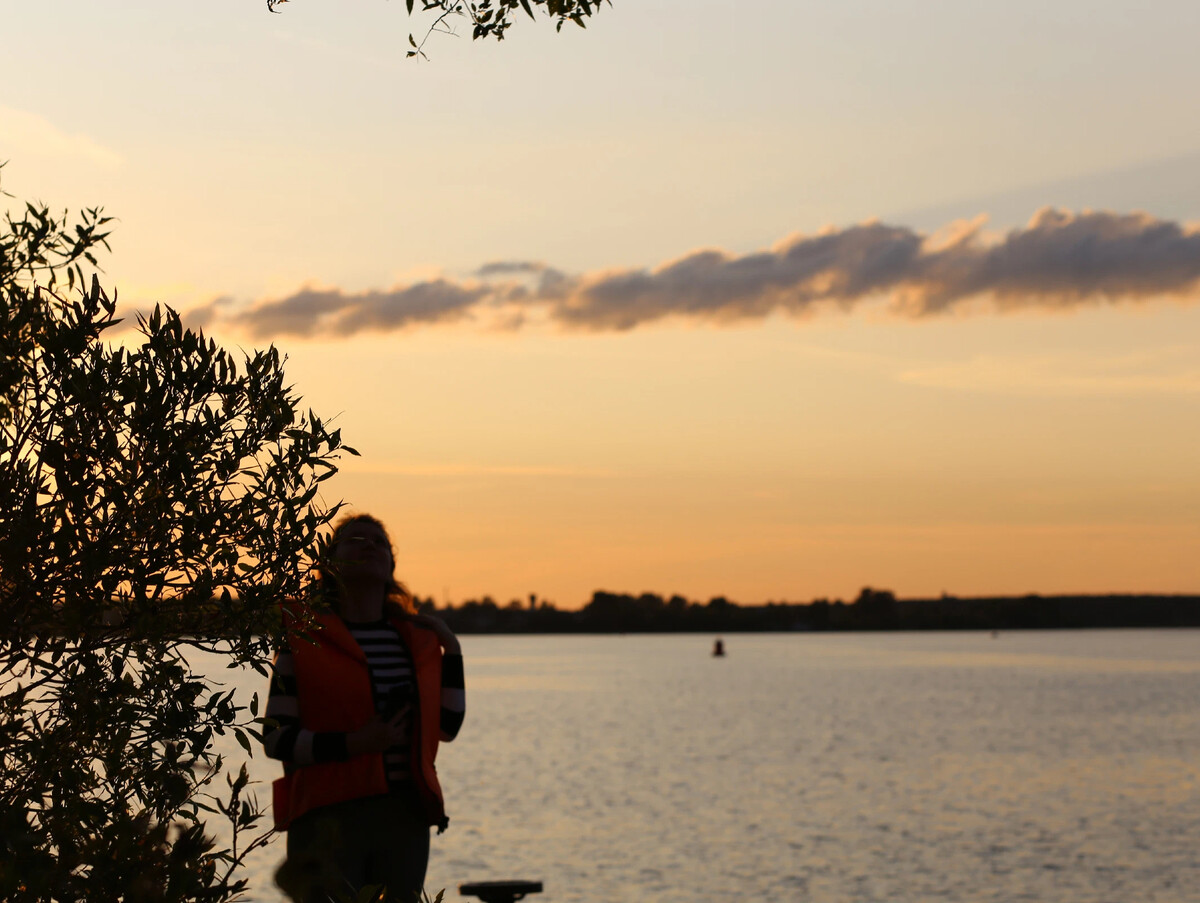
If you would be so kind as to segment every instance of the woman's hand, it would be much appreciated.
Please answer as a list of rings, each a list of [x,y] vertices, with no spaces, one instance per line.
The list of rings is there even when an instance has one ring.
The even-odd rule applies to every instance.
[[[434,632],[437,636],[446,654],[461,655],[461,646],[453,631],[440,619],[429,615],[415,614],[407,617],[411,621]]]
[[[406,736],[404,721],[411,709],[411,704],[406,704],[387,720],[378,715],[358,730],[347,734],[347,751],[350,756],[354,756],[383,751],[389,747],[404,740]]]

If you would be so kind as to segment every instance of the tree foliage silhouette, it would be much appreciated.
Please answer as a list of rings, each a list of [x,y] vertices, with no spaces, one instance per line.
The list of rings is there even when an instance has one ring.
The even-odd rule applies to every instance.
[[[105,244],[109,220],[97,209],[83,211],[75,222],[32,203],[0,223],[0,621],[0,900],[223,901],[246,887],[236,868],[265,835],[246,841],[259,819],[243,767],[234,775],[216,750],[216,737],[229,733],[249,751],[258,702],[241,700],[195,667],[200,650],[218,654],[228,666],[251,665],[262,673],[280,622],[280,600],[300,597],[319,532],[339,506],[321,507],[317,494],[340,452],[354,453],[319,418],[302,412],[274,347],[236,359],[203,335],[184,329],[175,311],[158,308],[138,321],[138,332],[110,342],[116,303],[83,268]],[[222,824],[223,844],[210,838],[206,824]]]
[[[555,22],[556,30],[561,30],[564,24],[569,22],[586,29],[586,21],[598,12],[603,2],[611,6],[611,0],[420,0],[419,11],[433,15],[433,20],[426,37],[435,31],[448,30],[446,23],[457,17],[466,18],[471,24],[473,39],[488,38],[503,39],[518,13],[523,12],[531,19],[536,19],[535,10],[542,13]],[[408,40],[411,48],[407,53],[408,57],[423,55],[424,39],[419,44],[410,33]],[[287,0],[267,0],[267,9],[276,12]],[[412,16],[419,0],[405,0],[408,14]]]

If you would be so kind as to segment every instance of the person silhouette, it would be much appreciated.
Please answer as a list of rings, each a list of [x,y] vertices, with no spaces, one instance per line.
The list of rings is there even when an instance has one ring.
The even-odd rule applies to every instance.
[[[460,643],[448,626],[437,618],[419,614],[407,589],[396,580],[393,547],[383,524],[368,514],[355,514],[342,519],[334,528],[324,562],[318,567],[316,629],[304,636],[289,634],[277,651],[271,675],[263,742],[267,755],[284,762],[284,775],[272,785],[275,827],[287,832],[287,860],[276,875],[277,883],[297,902],[322,903],[372,886],[387,887],[388,899],[410,903],[421,894],[428,862],[431,825],[441,833],[449,823],[434,763],[439,743],[455,739],[465,716],[465,687]]]

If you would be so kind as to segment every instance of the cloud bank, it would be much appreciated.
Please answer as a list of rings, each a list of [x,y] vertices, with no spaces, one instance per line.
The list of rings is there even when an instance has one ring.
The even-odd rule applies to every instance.
[[[216,324],[241,328],[254,337],[346,337],[365,332],[388,332],[416,325],[451,321],[466,316],[472,307],[494,296],[494,290],[480,285],[469,287],[439,279],[388,290],[349,294],[336,289],[304,289],[283,299],[262,302],[239,312],[228,298],[219,298],[204,307],[190,311],[186,319],[190,326],[210,327]]]
[[[1086,211],[1077,214],[1048,208],[1037,213],[1027,226],[998,235],[987,234],[982,220],[955,223],[932,235],[876,222],[785,238],[768,250],[738,256],[715,250],[699,250],[651,269],[624,269],[571,276],[536,261],[489,262],[465,280],[435,279],[383,291],[350,293],[335,289],[305,289],[284,298],[259,302],[239,310],[222,298],[188,317],[196,325],[233,326],[260,338],[295,336],[320,338],[343,337],[472,319],[503,328],[520,329],[535,321],[584,331],[624,331],[665,319],[722,324],[762,319],[776,313],[803,317],[823,303],[851,309],[869,301],[884,301],[900,316],[931,317],[981,302],[998,310],[1039,308],[1062,309],[1106,303],[1131,303],[1157,297],[1200,295],[1200,229],[1142,214]]]

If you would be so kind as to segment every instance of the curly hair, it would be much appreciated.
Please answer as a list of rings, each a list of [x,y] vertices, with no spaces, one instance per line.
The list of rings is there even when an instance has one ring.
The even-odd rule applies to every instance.
[[[322,563],[317,567],[317,580],[320,591],[326,602],[336,610],[339,606],[340,585],[336,575],[329,566],[329,561],[343,531],[352,524],[363,522],[373,525],[381,531],[387,541],[392,564],[392,569],[385,587],[385,605],[390,604],[396,606],[405,614],[415,614],[417,609],[412,595],[405,585],[395,577],[395,553],[390,536],[383,524],[378,518],[366,513],[350,513],[338,519],[333,528]]]

